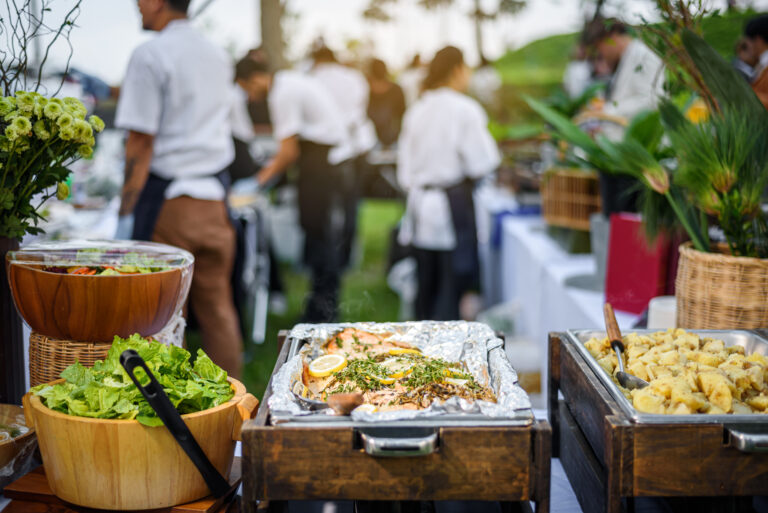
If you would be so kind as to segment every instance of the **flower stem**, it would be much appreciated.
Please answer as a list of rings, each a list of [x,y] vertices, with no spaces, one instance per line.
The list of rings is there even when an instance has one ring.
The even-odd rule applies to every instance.
[[[695,230],[689,220],[686,214],[668,190],[665,195],[672,208],[688,234],[690,236],[695,248],[700,251],[705,252],[709,252],[709,246],[704,241],[700,234],[700,230]]]

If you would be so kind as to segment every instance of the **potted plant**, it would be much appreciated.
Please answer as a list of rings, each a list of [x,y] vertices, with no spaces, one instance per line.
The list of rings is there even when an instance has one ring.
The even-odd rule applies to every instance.
[[[664,59],[676,88],[684,87],[698,99],[696,116],[670,99],[661,102],[659,118],[673,158],[663,158],[652,148],[633,136],[616,143],[599,136],[596,141],[576,133],[560,119],[558,132],[585,151],[590,161],[613,171],[634,176],[645,186],[644,212],[647,231],[653,234],[660,225],[669,224],[671,211],[675,222],[691,239],[680,247],[681,256],[676,281],[678,327],[707,329],[759,328],[768,324],[768,221],[761,207],[762,195],[768,185],[768,148],[764,143],[768,135],[768,114],[749,86],[725,60],[695,32],[703,9],[694,10],[699,16],[692,15],[687,5],[659,2],[663,20],[660,24],[645,26],[642,32],[649,43]],[[710,240],[710,228],[717,236],[717,240]]]
[[[0,402],[19,403],[24,392],[22,324],[13,306],[4,266],[6,252],[17,248],[22,237],[27,233],[39,233],[40,207],[42,200],[57,193],[63,195],[66,191],[64,186],[57,187],[69,173],[67,167],[72,161],[92,153],[94,130],[104,126],[98,119],[85,120],[85,107],[74,99],[49,101],[45,96],[57,96],[58,89],[46,89],[44,69],[49,54],[54,46],[67,42],[80,10],[81,0],[73,0],[65,13],[54,25],[50,23],[50,1],[19,0],[0,8],[0,30],[10,45],[0,52],[0,182],[0,262],[4,263],[0,277]]]

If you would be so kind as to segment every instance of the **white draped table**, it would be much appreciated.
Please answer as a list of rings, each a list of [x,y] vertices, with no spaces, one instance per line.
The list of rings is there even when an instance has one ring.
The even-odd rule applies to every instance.
[[[502,222],[498,276],[502,289],[502,300],[516,303],[518,307],[515,321],[516,337],[538,343],[542,380],[542,389],[546,393],[548,332],[572,329],[604,328],[603,312],[604,293],[568,286],[565,281],[571,277],[594,274],[596,267],[593,255],[572,255],[563,250],[546,232],[546,225],[541,217],[507,217]],[[616,311],[617,320],[622,330],[629,330],[638,319],[637,315]]]

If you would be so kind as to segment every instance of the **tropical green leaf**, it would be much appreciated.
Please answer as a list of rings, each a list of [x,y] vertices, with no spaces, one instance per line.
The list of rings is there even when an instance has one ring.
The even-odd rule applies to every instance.
[[[624,139],[626,141],[634,139],[646,149],[653,153],[657,149],[664,135],[664,127],[661,122],[661,117],[659,111],[645,111],[636,115],[631,121],[625,132]]]
[[[548,123],[553,127],[557,134],[570,143],[578,147],[591,154],[600,152],[600,148],[591,137],[570,120],[558,112],[541,101],[537,100],[526,95],[523,97],[530,107]]]
[[[750,86],[730,63],[729,63],[701,37],[689,30],[684,30],[682,34],[682,42],[711,93],[715,98],[722,109],[752,113],[765,119],[768,124],[768,113],[759,100]]]

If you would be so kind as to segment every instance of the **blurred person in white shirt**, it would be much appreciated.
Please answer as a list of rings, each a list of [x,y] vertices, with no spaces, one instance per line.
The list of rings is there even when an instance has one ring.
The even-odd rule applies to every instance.
[[[235,80],[232,86],[232,110],[231,114],[232,132],[235,154],[234,160],[230,168],[230,174],[233,181],[253,176],[257,170],[256,164],[250,152],[250,146],[256,138],[256,131],[249,110],[249,106],[256,98],[257,93],[254,86],[244,74],[243,70],[248,68],[242,59],[235,67]]]
[[[454,47],[446,47],[438,52],[429,66],[421,98],[406,111],[398,147],[397,173],[399,183],[408,194],[406,211],[399,235],[399,243],[412,246],[417,263],[418,287],[416,314],[418,319],[455,320],[459,318],[459,305],[463,296],[479,288],[479,265],[473,196],[475,182],[493,172],[500,163],[499,151],[487,127],[487,116],[478,102],[466,95],[470,72],[463,59],[461,51]]]
[[[137,0],[144,29],[158,32],[157,36],[134,50],[121,88],[115,125],[128,131],[125,147],[125,181],[122,192],[120,214],[124,220],[133,215],[133,238],[167,243],[190,251],[196,258],[188,303],[200,325],[203,348],[213,360],[235,378],[240,377],[242,362],[242,342],[230,282],[235,251],[235,233],[229,219],[225,199],[229,179],[227,169],[234,157],[230,120],[232,67],[225,53],[210,43],[190,25],[186,14],[190,0]]]
[[[640,112],[657,108],[659,100],[664,93],[664,85],[663,61],[646,45],[640,40],[632,36],[627,26],[618,20],[598,18],[590,23],[585,29],[583,37],[585,46],[592,52],[594,71],[597,76],[611,76],[606,91],[606,99],[602,112],[617,121],[628,122]],[[620,137],[621,133],[617,133],[615,138]]]
[[[577,116],[578,123],[594,120],[597,132],[611,140],[617,141],[623,138],[626,127],[634,117],[643,112],[657,109],[659,100],[664,93],[664,62],[646,45],[632,35],[628,26],[615,19],[596,18],[586,26],[582,36],[593,63],[595,76],[610,77],[606,87],[604,102],[591,102],[590,109]],[[600,173],[600,186],[604,215],[608,216],[616,212],[637,212],[638,206],[637,181],[630,177]]]
[[[499,92],[502,86],[502,81],[500,75],[491,62],[484,56],[482,56],[480,66],[472,73],[468,88],[469,94],[475,98],[486,108],[491,110],[495,109],[498,104],[498,98]]]
[[[357,227],[358,206],[360,198],[363,178],[367,164],[367,154],[375,147],[377,140],[375,128],[367,114],[370,92],[369,85],[363,73],[351,67],[340,64],[332,50],[324,45],[312,52],[313,65],[309,73],[327,90],[333,99],[346,128],[350,155],[350,159],[340,169],[343,179],[340,185],[343,189],[345,212],[345,224],[343,236],[342,261],[341,265],[346,266],[349,262]]]
[[[416,53],[406,69],[402,71],[398,77],[397,82],[402,89],[405,96],[406,106],[410,106],[414,104],[421,94],[422,83],[426,73],[426,69],[422,64],[420,55]]]
[[[272,73],[266,60],[258,61],[251,59],[247,65],[251,68],[244,73],[255,86],[258,97],[267,97],[274,138],[280,142],[277,154],[257,175],[258,184],[264,185],[273,181],[295,163],[298,168],[297,185],[300,223],[305,233],[304,259],[311,272],[311,289],[301,322],[315,323],[336,321],[338,314],[338,295],[343,257],[342,246],[344,223],[344,208],[339,165],[351,158],[347,128],[333,98],[323,85],[313,76],[295,70],[283,70]]]
[[[582,95],[593,82],[593,73],[592,64],[587,58],[585,45],[580,41],[575,49],[571,59],[566,66],[563,75],[563,86],[569,98],[575,99]]]

